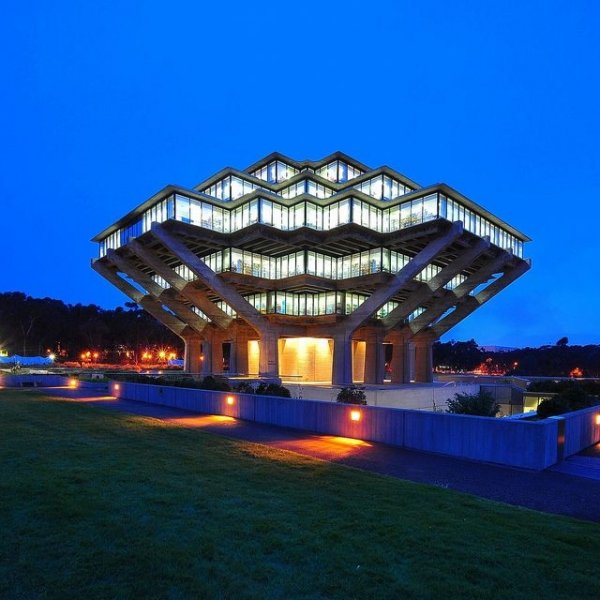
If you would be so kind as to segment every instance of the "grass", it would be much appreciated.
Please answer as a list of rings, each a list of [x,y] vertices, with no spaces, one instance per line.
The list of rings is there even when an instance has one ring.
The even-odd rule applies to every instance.
[[[44,397],[33,392],[0,391],[0,596],[4,598],[380,598],[598,598],[597,565],[600,525],[510,507],[451,491],[371,474],[250,443],[235,441],[145,418],[103,411],[94,407]]]

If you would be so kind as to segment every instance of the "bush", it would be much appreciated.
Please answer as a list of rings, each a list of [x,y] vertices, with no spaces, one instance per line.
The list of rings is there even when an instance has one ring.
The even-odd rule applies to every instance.
[[[345,387],[340,390],[337,396],[336,401],[340,403],[350,404],[367,405],[366,396],[364,392],[364,388],[359,387],[352,385],[354,386]]]
[[[254,386],[248,382],[244,381],[244,382],[239,383],[236,388],[236,391],[240,393],[246,393],[253,394],[255,393]]]
[[[582,387],[575,384],[565,388],[563,392],[558,394],[554,397],[543,400],[539,405],[537,411],[537,415],[541,418],[545,418],[593,406],[595,403],[592,398],[587,395]]]
[[[200,389],[215,391],[229,391],[232,389],[227,382],[221,379],[218,379],[210,375],[204,378],[200,384]]]
[[[489,392],[481,391],[476,394],[456,393],[454,399],[448,399],[447,402],[448,407],[447,412],[449,413],[481,416],[494,417],[498,414],[500,407],[493,397]]]
[[[273,383],[260,383],[255,390],[254,393],[258,395],[278,396],[281,397],[291,398],[291,394],[289,390],[285,387],[281,385]]]

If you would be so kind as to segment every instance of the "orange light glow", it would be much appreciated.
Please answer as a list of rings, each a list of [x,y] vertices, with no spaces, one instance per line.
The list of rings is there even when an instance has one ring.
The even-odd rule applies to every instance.
[[[176,425],[188,427],[200,427],[221,424],[231,424],[235,423],[235,419],[233,417],[218,415],[205,415],[207,416],[182,417],[166,419],[166,422]]]
[[[227,405],[233,405],[235,402],[235,400],[233,396],[227,396],[226,401]]]
[[[73,388],[77,387],[78,383],[78,380],[76,379],[70,379],[69,382],[69,386]]]
[[[351,420],[356,422],[360,421],[361,417],[361,412],[357,410],[352,410],[350,413],[350,418]]]
[[[120,389],[120,385],[117,383],[118,384],[114,384],[113,387],[114,390],[117,391]]]
[[[581,368],[577,367],[576,367],[570,371],[569,376],[574,378],[581,377],[583,376],[583,372]]]
[[[600,425],[600,414],[597,414],[595,419],[596,425]]]
[[[159,358],[161,359],[165,359],[166,355],[167,354],[163,351],[160,351],[159,354]]]

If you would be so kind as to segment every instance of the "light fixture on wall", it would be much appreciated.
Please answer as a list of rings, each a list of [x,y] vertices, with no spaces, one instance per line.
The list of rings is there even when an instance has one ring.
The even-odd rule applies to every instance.
[[[361,412],[358,410],[351,410],[350,415],[350,419],[355,422],[356,422],[360,421],[361,417]]]

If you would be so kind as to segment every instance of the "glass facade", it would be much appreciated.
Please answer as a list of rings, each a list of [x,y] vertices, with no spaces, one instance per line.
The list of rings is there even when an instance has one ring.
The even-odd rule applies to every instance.
[[[302,201],[290,207],[265,198],[255,198],[232,209],[221,207],[180,194],[174,194],[153,206],[131,224],[112,233],[100,242],[100,257],[104,256],[109,248],[115,249],[126,244],[129,240],[150,230],[151,222],[162,222],[171,218],[211,230],[226,233],[234,232],[258,222],[284,230],[290,230],[302,227],[308,227],[319,230],[327,230],[352,222],[378,232],[387,233],[439,218],[463,222],[465,229],[481,237],[489,235],[492,243],[504,249],[511,249],[519,257],[523,257],[523,242],[505,230],[446,195],[435,193],[398,203],[391,207],[382,209],[355,198],[346,198],[324,206],[308,201]]]
[[[266,165],[252,172],[251,175],[257,178],[270,183],[279,183],[291,178],[298,174],[299,170],[280,161],[272,161]]]
[[[391,200],[415,190],[394,179],[386,175],[380,175],[354,186],[354,188],[370,196],[379,200]]]
[[[346,279],[381,272],[396,273],[410,261],[410,257],[386,248],[377,248],[341,257],[335,257],[312,251],[301,251],[280,257],[272,257],[235,248],[229,248],[200,258],[216,273],[228,271],[270,279],[282,279],[298,275],[307,274],[334,280]],[[414,278],[418,281],[429,281],[442,269],[438,265],[430,264]],[[464,281],[465,275],[459,274],[446,284],[446,289],[452,289]],[[185,273],[179,273],[185,278],[189,280],[196,278],[185,266],[181,265],[175,270],[185,269]]]
[[[222,201],[228,201],[235,200],[245,195],[250,193],[259,187],[252,183],[235,176],[229,176],[202,190],[203,193]]]
[[[337,160],[335,160],[320,168],[315,171],[316,175],[334,183],[342,183],[355,178],[363,174],[363,171],[344,162]]]

